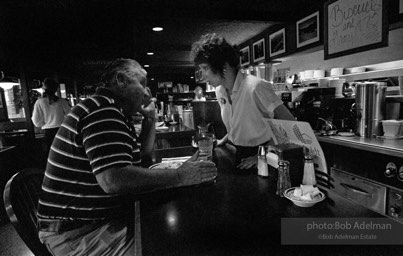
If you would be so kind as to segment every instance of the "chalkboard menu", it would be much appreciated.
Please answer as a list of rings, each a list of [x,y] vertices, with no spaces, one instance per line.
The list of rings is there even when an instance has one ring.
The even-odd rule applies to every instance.
[[[332,58],[380,47],[387,46],[388,33],[387,14],[387,0],[330,0],[325,5],[325,59]]]

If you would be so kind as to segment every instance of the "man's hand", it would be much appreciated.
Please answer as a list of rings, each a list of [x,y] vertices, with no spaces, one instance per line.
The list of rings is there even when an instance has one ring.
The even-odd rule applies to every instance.
[[[198,159],[199,151],[197,151],[190,159],[183,163],[183,165],[177,169],[181,187],[182,186],[188,186],[202,183],[212,181],[217,177],[217,169],[214,163],[209,161],[199,161]]]
[[[253,155],[255,156],[252,156],[245,158],[242,159],[240,164],[237,167],[237,168],[242,169],[248,169],[256,166],[257,165],[257,161],[258,159],[257,155]]]
[[[143,105],[141,106],[140,115],[141,113],[144,117],[155,121],[156,119],[155,109],[155,105],[154,102],[149,102],[149,104],[147,105]]]

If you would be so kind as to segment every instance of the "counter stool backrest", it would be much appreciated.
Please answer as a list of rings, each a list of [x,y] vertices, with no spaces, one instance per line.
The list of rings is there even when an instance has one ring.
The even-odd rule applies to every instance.
[[[4,192],[3,197],[4,203],[9,219],[19,235],[30,250],[37,256],[48,256],[52,255],[47,250],[45,245],[41,243],[38,237],[37,224],[37,208],[38,200],[41,190],[42,181],[44,176],[44,170],[33,168],[28,168],[22,170],[14,175],[7,183]]]

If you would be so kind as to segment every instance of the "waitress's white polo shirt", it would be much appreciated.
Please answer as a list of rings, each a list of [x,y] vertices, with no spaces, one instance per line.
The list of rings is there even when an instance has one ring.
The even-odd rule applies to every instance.
[[[221,109],[221,115],[228,134],[228,139],[236,145],[241,146],[249,146],[247,147],[257,146],[270,140],[271,137],[262,118],[274,118],[274,111],[279,105],[283,104],[282,100],[276,95],[270,83],[257,77],[243,73],[239,71],[236,78],[231,97],[232,105],[229,102],[227,92],[223,86],[216,87],[216,96]]]

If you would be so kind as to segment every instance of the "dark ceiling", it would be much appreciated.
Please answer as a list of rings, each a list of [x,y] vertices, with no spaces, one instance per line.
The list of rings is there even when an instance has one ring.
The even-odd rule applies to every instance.
[[[0,69],[17,66],[22,63],[46,65],[75,72],[89,69],[103,65],[109,60],[118,57],[128,57],[137,59],[141,64],[150,64],[149,71],[150,75],[166,72],[175,72],[179,70],[195,70],[189,56],[192,43],[205,33],[214,32],[222,35],[229,41],[235,44],[241,43],[275,24],[295,21],[303,11],[323,4],[323,0],[251,0],[245,1],[227,0],[223,1],[215,0],[134,0],[130,1],[118,0],[2,0],[0,5]],[[151,27],[158,22],[165,28],[162,32],[152,32]],[[156,54],[150,57],[146,55],[148,48]]]

